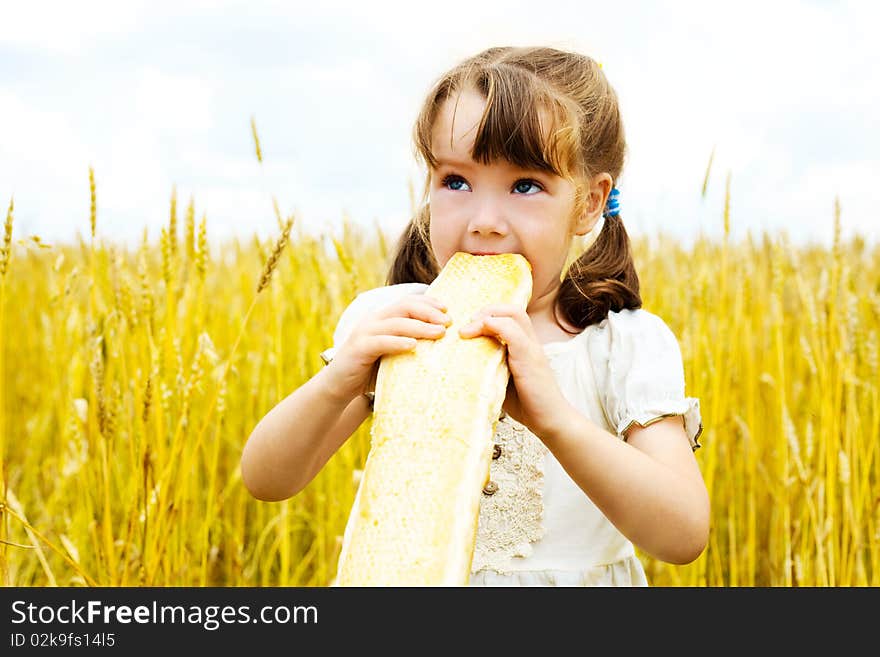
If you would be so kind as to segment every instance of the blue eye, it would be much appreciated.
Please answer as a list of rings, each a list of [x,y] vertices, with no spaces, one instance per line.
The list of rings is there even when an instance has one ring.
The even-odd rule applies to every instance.
[[[517,182],[514,187],[515,189],[522,185],[531,186],[535,186],[539,191],[542,189],[539,184],[532,180],[524,179]],[[523,194],[526,195],[532,195],[530,194]]]
[[[464,180],[458,176],[452,175],[448,175],[442,180],[441,185],[442,187],[446,187],[451,184],[454,184],[460,182],[464,182]],[[453,191],[459,191],[459,188],[452,188]]]
[[[463,183],[467,185],[463,178],[457,175],[451,174],[444,177],[441,183],[442,188],[458,183]],[[536,187],[538,191],[542,191],[543,189],[539,183],[529,179],[520,179],[514,185],[514,189],[518,189],[522,190],[522,185],[526,185],[527,190],[529,185]],[[449,187],[453,191],[463,191],[458,187]],[[517,195],[534,195],[530,193],[523,193]]]

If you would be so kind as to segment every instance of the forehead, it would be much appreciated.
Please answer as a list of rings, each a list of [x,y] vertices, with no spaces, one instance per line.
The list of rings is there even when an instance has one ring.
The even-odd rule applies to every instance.
[[[466,156],[459,159],[469,159],[476,136],[478,127],[487,102],[478,94],[471,91],[466,91],[446,99],[441,106],[433,127],[432,134],[433,147],[437,157],[443,159],[445,154],[457,159],[460,155]]]
[[[472,90],[464,90],[444,100],[435,119],[432,129],[432,139],[431,150],[440,164],[449,164],[465,168],[478,166],[472,156],[479,126],[486,108],[487,102],[480,94]],[[538,171],[538,169],[520,167],[505,159],[500,159],[494,164],[513,169],[527,171]],[[545,111],[539,111],[542,127],[548,123]]]

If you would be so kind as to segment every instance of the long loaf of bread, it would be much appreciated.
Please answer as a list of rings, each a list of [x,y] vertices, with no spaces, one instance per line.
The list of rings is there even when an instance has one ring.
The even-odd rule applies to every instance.
[[[376,382],[370,450],[342,542],[336,577],[338,586],[460,586],[468,583],[476,536],[481,492],[488,479],[495,431],[509,380],[505,346],[493,337],[459,338],[458,331],[480,308],[493,303],[516,304],[525,310],[532,295],[531,265],[519,254],[477,256],[460,252],[453,255],[425,293],[445,302],[453,322],[441,339],[421,339],[413,352],[385,356],[381,359]]]

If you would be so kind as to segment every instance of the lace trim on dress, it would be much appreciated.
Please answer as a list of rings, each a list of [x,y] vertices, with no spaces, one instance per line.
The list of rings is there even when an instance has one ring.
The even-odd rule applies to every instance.
[[[532,543],[544,536],[543,515],[544,458],[548,451],[544,443],[523,425],[503,413],[497,425],[495,436],[497,457],[490,463],[490,484],[485,488],[480,504],[478,529],[471,570],[475,573],[483,569],[490,569],[503,574],[511,570],[513,557],[529,557],[533,550]]]

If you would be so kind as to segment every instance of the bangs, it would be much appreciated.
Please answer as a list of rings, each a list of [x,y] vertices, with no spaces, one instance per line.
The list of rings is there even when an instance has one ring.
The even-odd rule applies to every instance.
[[[434,111],[429,120],[422,123],[417,139],[419,149],[430,167],[436,169],[438,164],[432,148],[430,131],[440,107],[449,98],[455,108],[462,89],[473,89],[486,99],[486,106],[476,131],[471,157],[474,161],[488,165],[499,160],[504,160],[520,168],[541,171],[572,180],[575,167],[574,155],[577,151],[576,118],[545,85],[529,72],[517,67],[502,65],[485,69],[459,80],[450,80],[446,89],[440,88],[432,106]],[[453,126],[455,121],[455,113],[453,109]]]

